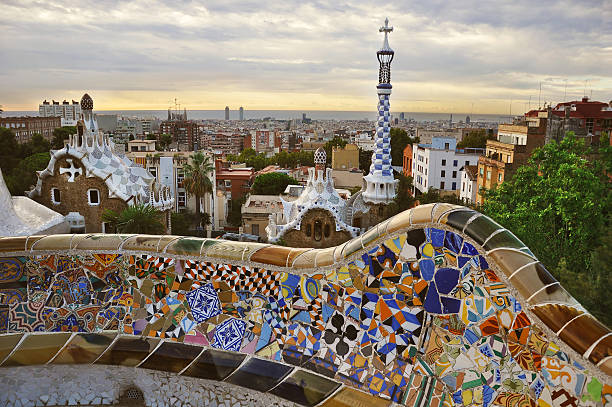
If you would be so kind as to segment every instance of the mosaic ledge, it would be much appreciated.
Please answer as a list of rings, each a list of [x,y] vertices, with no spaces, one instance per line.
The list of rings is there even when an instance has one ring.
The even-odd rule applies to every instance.
[[[612,406],[612,334],[572,298],[513,234],[474,210],[446,204],[422,205],[391,218],[359,237],[330,249],[296,249],[269,245],[169,236],[101,235],[64,235],[0,238],[0,384],[24,369],[45,369],[48,375],[61,374],[56,365],[89,365],[89,371],[114,370],[140,378],[146,372],[203,384],[223,381],[225,388],[266,393],[273,400],[286,400],[287,404],[338,406],[378,405],[469,406]],[[111,403],[115,399],[102,397],[99,404]],[[39,400],[26,405],[48,404]]]

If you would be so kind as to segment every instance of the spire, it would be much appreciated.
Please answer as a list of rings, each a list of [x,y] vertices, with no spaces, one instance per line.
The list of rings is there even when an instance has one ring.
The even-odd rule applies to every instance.
[[[390,47],[388,41],[388,34],[393,31],[393,27],[388,26],[389,21],[387,17],[384,26],[380,27],[379,31],[384,33],[383,47],[377,52],[377,58],[379,62],[379,87],[391,88],[390,81],[390,68],[394,55],[394,51]]]
[[[390,81],[390,66],[394,56],[394,52],[390,47],[388,41],[388,34],[394,30],[390,27],[386,18],[385,25],[378,30],[384,33],[383,47],[376,53],[380,65],[379,72],[379,83],[377,87],[378,99],[378,118],[375,139],[375,149],[372,156],[369,174],[364,179],[362,196],[365,202],[375,204],[388,204],[396,197],[395,189],[398,181],[394,179],[391,163],[390,122],[390,97],[392,87]]]

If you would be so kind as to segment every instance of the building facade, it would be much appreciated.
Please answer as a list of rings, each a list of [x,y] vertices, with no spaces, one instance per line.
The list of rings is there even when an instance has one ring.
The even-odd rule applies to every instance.
[[[267,236],[266,229],[269,223],[269,214],[282,211],[283,207],[281,197],[274,195],[249,195],[246,201],[242,206],[242,233],[258,236],[263,242],[267,241]]]
[[[232,209],[233,205],[240,205],[240,200],[249,193],[254,177],[254,170],[251,168],[234,168],[228,162],[217,159],[215,162],[215,179],[216,183],[215,200],[215,229],[220,230],[230,226],[227,222],[227,218]]]
[[[160,125],[160,133],[165,134],[169,134],[172,136],[173,142],[177,143],[179,149],[185,151],[185,150],[190,151],[199,148],[199,127],[196,122],[188,120],[172,120],[170,121],[163,121]]]
[[[499,124],[497,140],[487,140],[486,153],[478,159],[478,176],[476,203],[480,205],[485,201],[481,193],[481,189],[488,190],[511,178],[515,171],[522,165],[526,163],[533,150],[545,144],[546,122],[545,118],[539,118],[536,122],[532,120],[519,124]]]
[[[405,148],[403,152],[403,159],[402,172],[404,176],[410,177],[412,176],[413,152],[413,148],[411,144],[408,144]]]
[[[422,193],[426,193],[430,187],[442,191],[449,191],[458,192],[461,183],[460,168],[466,165],[477,165],[479,156],[484,153],[484,149],[474,149],[470,148],[462,149],[456,149],[456,138],[440,137],[434,137],[431,144],[419,144],[414,146],[412,167],[414,188]]]
[[[65,100],[61,103],[54,100],[51,103],[45,100],[39,105],[39,117],[60,117],[62,120],[62,126],[75,126],[81,114],[81,108],[79,102],[72,100],[71,103]]]
[[[461,186],[459,196],[462,201],[467,204],[472,204],[476,202],[477,190],[477,174],[478,168],[477,166],[465,165],[460,169]]]
[[[350,170],[354,168],[359,168],[359,153],[357,145],[353,144],[346,144],[343,148],[339,147],[332,147],[332,161],[331,166],[333,170]]]
[[[93,111],[93,101],[86,93],[81,100],[82,113],[77,125],[77,134],[71,135],[65,148],[51,151],[51,158],[47,168],[39,172],[36,187],[28,192],[29,197],[50,208],[64,215],[74,214],[84,217],[85,225],[84,233],[104,232],[107,228],[102,219],[103,212],[108,209],[120,212],[129,206],[140,204],[148,204],[166,213],[166,228],[170,228],[170,211],[175,203],[170,189],[157,183],[152,175],[145,169],[136,165],[126,157],[116,153],[112,140],[100,132]]]
[[[53,131],[62,126],[62,121],[60,117],[35,117],[23,116],[21,117],[0,117],[0,127],[4,127],[9,129],[13,132],[18,143],[25,143],[29,142],[34,134],[41,134],[47,141],[52,141],[53,137]]]

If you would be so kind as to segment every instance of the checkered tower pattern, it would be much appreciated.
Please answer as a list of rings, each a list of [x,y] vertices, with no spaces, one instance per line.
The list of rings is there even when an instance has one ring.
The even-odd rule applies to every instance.
[[[390,126],[390,102],[389,104],[390,91],[383,93],[379,93],[378,114],[378,118],[376,136],[375,150],[372,156],[369,174],[379,177],[393,177],[391,162]]]

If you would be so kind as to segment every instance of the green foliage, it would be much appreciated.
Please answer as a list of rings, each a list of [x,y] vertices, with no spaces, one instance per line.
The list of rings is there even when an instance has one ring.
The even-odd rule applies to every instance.
[[[231,199],[231,207],[229,212],[227,216],[227,220],[229,224],[235,227],[240,227],[242,223],[242,206],[246,201],[246,196],[239,199]]]
[[[30,141],[21,145],[21,150],[20,155],[22,158],[30,156],[34,154],[46,152],[47,154],[51,149],[51,143],[46,140],[43,136],[37,133],[32,136]]]
[[[172,136],[169,134],[165,134],[165,133],[160,135],[157,144],[159,148],[156,148],[160,151],[166,151],[172,142]]]
[[[9,174],[4,177],[8,188],[12,195],[24,195],[24,192],[29,191],[37,183],[37,175],[36,171],[43,171],[47,166],[50,159],[50,152],[40,152],[27,157],[19,162],[16,168],[13,169]]]
[[[446,194],[442,195],[439,190],[430,187],[427,192],[417,196],[420,205],[430,203],[434,203],[441,202],[455,204],[460,205],[464,205],[458,196],[454,194]]]
[[[327,158],[327,165],[331,164],[332,158],[332,151],[334,147],[337,147],[344,148],[348,142],[342,138],[338,136],[334,136],[333,139],[326,142],[323,148],[325,150]]]
[[[258,154],[252,149],[245,149],[238,155],[228,155],[227,157],[228,161],[245,163],[248,167],[252,167],[256,172],[270,165],[276,164],[283,168],[295,168],[298,166],[314,166],[314,153],[312,152],[301,151],[288,153],[284,151],[280,152],[269,158],[262,153]]]
[[[369,170],[371,164],[372,152],[373,151],[370,151],[364,150],[360,148],[358,149],[359,153],[359,167],[365,175]]]
[[[196,220],[194,214],[186,210],[181,212],[173,212],[171,215],[171,230],[173,235],[188,236],[195,236],[196,232],[193,226]]]
[[[20,158],[20,147],[12,131],[4,127],[0,127],[0,167],[5,177],[10,174],[13,169],[18,165]]]
[[[50,152],[51,147],[50,143],[39,134],[34,134],[31,140],[27,143],[19,144],[11,130],[4,128],[0,128],[0,166],[7,186],[12,195],[22,195],[36,183],[37,177],[36,171],[45,169],[50,159]]]
[[[118,233],[152,234],[156,235],[163,234],[165,230],[165,223],[164,214],[160,211],[149,205],[145,204],[138,204],[140,205],[130,206],[123,210],[119,214],[112,210],[105,210],[102,216],[103,221],[109,223],[110,227]]]
[[[211,193],[213,188],[212,182],[209,176],[214,169],[212,161],[209,156],[197,151],[192,157],[191,163],[188,163],[183,166],[185,176],[183,182],[187,194],[196,196],[196,221],[199,225],[200,217],[200,198],[207,193]]]
[[[396,196],[394,200],[390,205],[388,212],[390,216],[397,214],[413,207],[415,203],[415,198],[412,196],[411,191],[413,183],[413,178],[405,176],[401,174],[395,174],[395,179],[399,180],[398,186],[396,192]]]
[[[486,140],[496,140],[492,133],[488,133],[485,129],[479,129],[471,131],[457,144],[457,148],[486,148]]]
[[[153,134],[149,134],[146,136],[146,140],[157,140],[156,136]]]
[[[407,145],[417,143],[419,142],[418,138],[414,138],[410,137],[404,129],[398,128],[391,128],[390,133],[391,139],[390,143],[391,145],[392,165],[397,166],[403,166],[403,152]]]
[[[288,185],[296,185],[300,182],[284,173],[275,172],[259,175],[255,179],[251,188],[251,193],[259,195],[277,195],[283,192]]]
[[[606,146],[594,151],[586,147],[583,142],[569,135],[558,144],[554,142],[534,151],[527,165],[520,167],[511,180],[504,182],[495,189],[485,192],[485,202],[481,210],[518,236],[575,297],[585,305],[591,304],[589,310],[603,319],[608,325],[612,325],[612,319],[607,308],[600,308],[600,304],[606,304],[609,285],[609,275],[600,275],[601,271],[611,269],[600,266],[612,248],[609,232],[612,209],[612,182],[605,172],[612,150]],[[596,249],[602,245],[607,249]],[[595,263],[600,264],[596,270]]]
[[[69,135],[77,134],[77,128],[74,126],[65,126],[67,127],[62,127],[54,129],[53,136],[51,144],[53,149],[61,149],[65,147],[64,143],[69,137]]]

